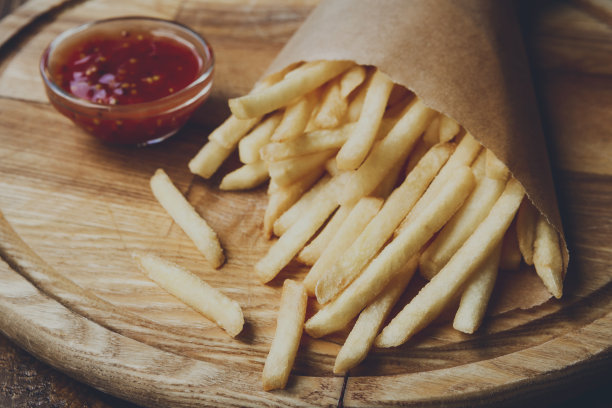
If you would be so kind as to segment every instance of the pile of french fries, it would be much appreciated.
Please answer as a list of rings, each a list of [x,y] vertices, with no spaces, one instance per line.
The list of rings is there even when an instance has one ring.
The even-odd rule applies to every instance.
[[[507,167],[454,120],[427,107],[416,95],[396,84],[377,68],[360,66],[348,61],[316,61],[293,65],[260,81],[249,94],[229,101],[232,115],[210,135],[208,141],[188,165],[192,173],[209,179],[237,148],[242,166],[223,177],[219,188],[226,190],[252,189],[268,182],[268,205],[263,220],[263,234],[278,237],[253,269],[263,284],[272,280],[294,259],[311,267],[303,282],[285,281],[275,336],[263,373],[264,390],[285,387],[303,331],[316,338],[353,326],[337,357],[333,373],[343,373],[361,363],[372,346],[392,347],[401,345],[434,320],[445,309],[460,299],[453,324],[455,329],[472,334],[481,324],[499,269],[516,270],[522,261],[533,266],[548,290],[557,298],[561,297],[564,274],[558,234],[528,200],[520,183],[512,177]],[[417,271],[429,281],[393,318],[388,315]],[[213,243],[197,244],[215,268],[223,262],[213,234],[204,227],[203,235]],[[318,311],[304,323],[307,296],[321,304]],[[173,216],[177,220],[193,210],[178,209]]]

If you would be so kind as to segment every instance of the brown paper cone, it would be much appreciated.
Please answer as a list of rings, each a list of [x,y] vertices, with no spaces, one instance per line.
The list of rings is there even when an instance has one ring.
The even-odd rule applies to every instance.
[[[453,118],[500,158],[523,185],[529,198],[554,226],[561,236],[565,270],[569,257],[561,223],[549,162],[526,55],[515,10],[510,1],[470,0],[324,0],[316,8],[272,63],[268,72],[275,72],[294,62],[320,60],[352,60],[360,64],[376,66],[398,83],[410,89],[432,108]],[[515,305],[524,308],[539,304],[550,297],[543,288],[541,296],[530,296],[529,300]]]

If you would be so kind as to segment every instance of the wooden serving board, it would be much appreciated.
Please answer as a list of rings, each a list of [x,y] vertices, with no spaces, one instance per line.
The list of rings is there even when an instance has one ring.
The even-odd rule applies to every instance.
[[[476,335],[463,335],[441,322],[398,349],[375,350],[362,365],[345,378],[332,375],[333,360],[340,347],[339,336],[316,340],[304,336],[290,381],[285,391],[262,392],[261,372],[273,334],[282,279],[303,276],[304,269],[293,263],[268,285],[260,285],[251,268],[271,244],[261,235],[261,221],[266,202],[264,189],[237,193],[219,192],[217,179],[207,181],[189,174],[186,164],[205,141],[210,130],[227,116],[226,99],[246,92],[318,1],[126,0],[56,1],[32,0],[0,24],[0,172],[0,209],[17,235],[0,218],[0,330],[33,355],[77,379],[116,396],[146,406],[248,405],[329,406],[366,406],[398,403],[454,406],[531,403],[550,391],[562,396],[566,386],[586,382],[606,371],[612,361],[612,223],[612,167],[610,163],[612,116],[612,27],[572,5],[556,4],[543,7],[528,25],[527,38],[534,57],[537,83],[572,257],[564,297],[528,310],[515,310],[488,319]],[[44,47],[63,30],[93,19],[135,14],[174,19],[193,27],[211,42],[216,54],[214,93],[193,122],[177,136],[161,144],[143,149],[105,145],[78,130],[47,103],[38,73],[38,60]],[[153,284],[139,272],[130,255],[133,250],[150,250],[181,264],[241,303],[247,324],[236,340]],[[219,234],[229,260],[219,271],[212,269],[181,230],[171,220],[150,194],[148,179],[156,168],[163,167],[189,200]],[[34,250],[28,252],[19,243],[20,238]]]

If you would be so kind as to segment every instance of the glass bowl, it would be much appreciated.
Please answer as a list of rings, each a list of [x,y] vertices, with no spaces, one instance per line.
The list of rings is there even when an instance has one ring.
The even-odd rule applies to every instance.
[[[144,17],[123,17],[92,22],[67,30],[54,39],[42,55],[40,69],[47,95],[52,105],[60,112],[89,133],[107,142],[131,145],[145,145],[159,142],[175,134],[187,121],[192,114],[207,98],[211,90],[214,67],[214,55],[211,47],[201,36],[187,27],[171,21]]]

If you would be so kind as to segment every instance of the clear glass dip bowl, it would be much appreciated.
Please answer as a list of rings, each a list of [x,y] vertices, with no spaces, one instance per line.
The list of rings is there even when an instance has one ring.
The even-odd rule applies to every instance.
[[[40,63],[40,70],[49,100],[56,109],[90,134],[109,143],[133,145],[145,145],[159,142],[175,134],[187,121],[192,114],[208,97],[212,84],[214,65],[214,55],[211,47],[201,36],[187,27],[171,21],[142,17],[123,17],[92,22],[67,30],[54,39],[43,54]],[[126,48],[137,43],[142,45],[144,41],[151,41],[151,47],[130,48],[128,61],[119,65],[120,73],[141,61],[141,71],[148,75],[135,76],[129,81],[120,82],[118,73],[103,73],[110,61],[115,60],[121,55],[121,50],[107,49],[107,56],[90,42],[101,38],[109,39]],[[188,61],[198,61],[188,69],[190,76],[182,75],[182,70],[167,75],[154,73],[163,66],[169,69],[183,69],[172,65],[177,59],[164,56],[150,56],[161,46],[155,46],[154,41],[162,41],[176,47],[187,59],[187,51],[194,54]],[[127,98],[131,93],[136,95],[141,91],[148,94],[152,100],[122,102],[121,98]],[[76,61],[88,70],[80,72],[67,71],[71,65],[66,61]],[[150,91],[156,82],[166,87],[167,94],[152,96],[161,93]],[[171,81],[182,82],[183,88],[173,89]],[[88,42],[91,55],[82,51]],[[70,86],[66,80],[66,71],[70,74]],[[89,81],[90,72],[95,81]],[[99,67],[101,73],[93,75]],[[84,96],[78,93],[90,92]],[[84,66],[81,61],[88,61]]]

